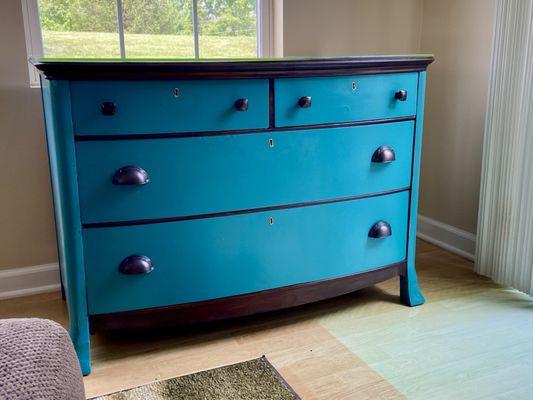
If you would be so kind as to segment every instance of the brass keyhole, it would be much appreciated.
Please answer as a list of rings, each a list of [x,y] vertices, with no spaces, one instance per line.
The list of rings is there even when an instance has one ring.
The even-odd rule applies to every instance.
[[[179,88],[174,88],[173,91],[174,98],[175,96],[176,98],[180,96],[180,90]]]

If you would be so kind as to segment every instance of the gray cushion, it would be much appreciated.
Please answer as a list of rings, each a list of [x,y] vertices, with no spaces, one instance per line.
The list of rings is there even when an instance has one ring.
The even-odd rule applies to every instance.
[[[19,400],[53,399],[58,400],[66,399],[71,400],[85,399],[82,375],[76,355],[68,334],[60,325],[52,321],[40,319],[6,319],[0,321],[0,399]]]

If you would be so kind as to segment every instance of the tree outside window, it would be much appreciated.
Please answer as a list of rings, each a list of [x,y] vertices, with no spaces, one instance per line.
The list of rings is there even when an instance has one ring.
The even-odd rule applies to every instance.
[[[38,0],[39,18],[42,32],[43,50],[44,56],[56,58],[116,58],[120,57],[135,58],[183,58],[256,57],[258,53],[258,9],[257,0]]]

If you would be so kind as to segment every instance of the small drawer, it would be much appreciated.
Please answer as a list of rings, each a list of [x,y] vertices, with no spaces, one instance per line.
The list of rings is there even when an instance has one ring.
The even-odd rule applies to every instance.
[[[418,73],[398,73],[388,74],[301,78],[284,78],[275,80],[275,125],[281,127],[372,120],[411,116],[416,115]]]
[[[76,142],[76,151],[82,222],[93,223],[187,216],[341,198],[395,190],[410,186],[414,127],[414,121],[364,126],[218,136],[156,139]]]
[[[71,82],[71,91],[74,135],[104,135],[169,133],[267,128],[269,124],[269,98],[268,79],[251,80],[206,80],[184,81],[75,81]]]
[[[256,291],[354,274],[403,261],[406,256],[406,247],[409,191],[357,200],[265,212],[147,225],[107,228],[83,229],[86,279],[89,313],[93,315],[185,303],[237,295]],[[388,228],[380,230],[382,238],[376,238],[374,227],[379,222]]]

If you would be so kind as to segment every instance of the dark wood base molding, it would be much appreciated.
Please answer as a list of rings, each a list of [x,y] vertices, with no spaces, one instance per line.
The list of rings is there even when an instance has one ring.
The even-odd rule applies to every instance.
[[[162,307],[108,314],[93,315],[89,316],[90,332],[116,329],[176,326],[221,320],[261,313],[298,306],[343,295],[364,288],[405,273],[406,267],[406,261],[362,273],[336,278],[266,290],[240,295],[198,302]]]

